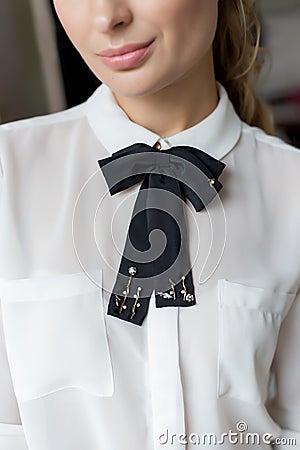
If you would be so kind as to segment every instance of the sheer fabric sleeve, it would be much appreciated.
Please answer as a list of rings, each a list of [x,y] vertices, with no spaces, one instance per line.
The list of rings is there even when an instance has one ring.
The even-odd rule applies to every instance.
[[[18,406],[14,392],[11,377],[7,356],[3,327],[1,303],[1,297],[0,300],[0,450],[28,450],[20,418]],[[1,194],[3,178],[2,173],[1,160],[0,162],[0,233],[1,231],[1,217],[5,213],[3,210],[3,204],[1,204]],[[0,252],[3,251],[0,244]],[[1,272],[0,274],[0,284],[1,282]]]
[[[4,337],[3,328],[1,308],[1,300],[0,302],[0,450],[28,450],[20,418],[17,402],[14,394],[5,345],[5,341]]]
[[[272,370],[275,388],[272,396],[269,400],[267,407],[273,419],[279,424],[282,429],[282,434],[278,443],[274,443],[273,448],[277,450],[300,450],[300,289],[298,289],[298,293],[288,314],[282,324],[280,331],[276,353],[272,365]]]
[[[22,427],[21,425],[5,424],[0,424],[0,450],[29,450],[26,443]]]

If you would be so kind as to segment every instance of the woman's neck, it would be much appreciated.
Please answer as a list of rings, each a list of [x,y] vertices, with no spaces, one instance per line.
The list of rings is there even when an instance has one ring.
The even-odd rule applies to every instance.
[[[119,105],[125,112],[130,120],[142,126],[163,137],[168,137],[176,134],[194,125],[207,117],[216,108],[218,101],[218,93],[214,75],[213,64],[204,64],[207,68],[205,72],[199,68],[190,73],[185,77],[153,94],[145,96],[129,98],[114,94]]]

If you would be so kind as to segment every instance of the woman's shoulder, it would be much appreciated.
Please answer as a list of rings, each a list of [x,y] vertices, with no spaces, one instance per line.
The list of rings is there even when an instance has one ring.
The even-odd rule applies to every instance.
[[[259,128],[243,123],[242,128],[241,140],[243,149],[242,156],[247,159],[250,166],[264,178],[266,177],[274,182],[274,188],[279,188],[284,189],[284,183],[288,189],[292,187],[298,191],[300,188],[300,149],[290,144],[280,137],[267,134],[266,132]]]
[[[61,111],[27,118],[6,123],[0,125],[0,152],[1,150],[1,142],[6,139],[12,139],[15,137],[19,140],[19,136],[24,134],[28,136],[29,132],[32,136],[41,134],[53,129],[62,129],[65,127],[72,127],[73,123],[78,127],[78,121],[85,120],[88,105],[95,97],[97,98],[104,89],[99,89],[104,86],[99,86],[91,96],[85,101],[80,104]]]
[[[239,150],[241,169],[249,182],[249,174],[253,174],[252,179],[257,184],[260,191],[260,195],[268,195],[269,202],[272,203],[271,197],[277,198],[277,207],[279,202],[285,203],[287,207],[294,208],[300,220],[298,193],[300,190],[300,149],[288,143],[282,138],[277,136],[269,135],[261,129],[243,123]]]
[[[8,139],[16,135],[28,132],[29,131],[34,132],[34,131],[38,132],[48,128],[62,124],[62,125],[80,119],[83,115],[85,104],[85,102],[72,108],[66,109],[58,112],[46,114],[9,122],[0,125],[0,139]]]
[[[80,125],[85,119],[85,102],[75,107],[58,112],[10,122],[0,125],[0,167],[9,164],[14,166],[17,161],[21,164],[25,162],[33,161],[37,156],[43,154],[44,156],[62,149],[66,150],[68,147],[68,143],[74,139],[74,132],[80,133],[83,129]]]
[[[292,158],[300,159],[300,149],[296,147],[285,141],[283,137],[268,134],[260,128],[253,126],[251,126],[243,122],[242,125],[242,133],[245,138],[252,144],[253,149],[262,152],[269,152],[271,156],[275,157],[276,153],[277,154],[282,157],[289,156]]]

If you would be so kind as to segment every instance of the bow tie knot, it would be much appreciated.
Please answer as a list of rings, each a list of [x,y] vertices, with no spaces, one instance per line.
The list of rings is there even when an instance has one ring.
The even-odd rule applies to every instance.
[[[196,148],[185,146],[179,146],[164,150],[159,151],[145,144],[141,143],[130,146],[115,153],[110,157],[98,161],[103,174],[105,178],[111,194],[112,195],[129,188],[145,179],[146,175],[161,175],[167,177],[176,179],[181,185],[181,195],[189,199],[197,212],[203,209],[213,198],[220,190],[222,186],[218,179],[225,166],[225,164],[202,151]],[[165,184],[167,189],[167,181]]]

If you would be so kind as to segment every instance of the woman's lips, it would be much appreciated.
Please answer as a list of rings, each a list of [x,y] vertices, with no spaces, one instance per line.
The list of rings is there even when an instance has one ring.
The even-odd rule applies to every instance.
[[[109,49],[98,54],[104,64],[113,69],[127,69],[135,67],[138,64],[143,61],[148,54],[151,50],[153,46],[154,40],[143,44],[130,44],[119,49]]]

